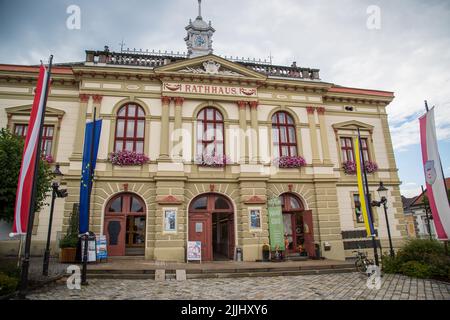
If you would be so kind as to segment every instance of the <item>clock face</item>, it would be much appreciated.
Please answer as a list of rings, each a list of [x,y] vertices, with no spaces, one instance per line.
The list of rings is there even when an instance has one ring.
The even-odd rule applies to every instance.
[[[206,41],[204,37],[199,35],[198,34],[195,38],[195,45],[198,47],[203,47],[206,43]]]

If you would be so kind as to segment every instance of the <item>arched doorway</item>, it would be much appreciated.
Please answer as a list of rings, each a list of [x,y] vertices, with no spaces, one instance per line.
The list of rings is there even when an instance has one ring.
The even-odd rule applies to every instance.
[[[189,207],[189,241],[201,241],[202,245],[202,261],[221,260],[226,260],[233,259],[234,255],[235,240],[234,223],[234,211],[231,202],[225,197],[218,194],[210,193],[201,195],[194,199]]]
[[[294,193],[286,193],[279,196],[280,197],[282,208],[284,227],[285,237],[287,244],[286,251],[288,255],[306,253],[310,257],[315,257],[314,243],[312,217],[312,211],[308,210],[305,210],[303,203]]]
[[[121,193],[110,200],[105,208],[104,229],[104,233],[107,239],[108,251],[108,256],[141,255],[145,255],[146,225],[146,211],[144,201],[137,195],[129,193]]]

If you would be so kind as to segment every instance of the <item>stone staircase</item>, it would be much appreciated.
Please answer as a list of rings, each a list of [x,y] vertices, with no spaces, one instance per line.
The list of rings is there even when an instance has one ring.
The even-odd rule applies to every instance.
[[[186,269],[186,279],[193,279],[218,278],[262,277],[292,276],[307,275],[325,274],[342,273],[348,273],[356,271],[353,263],[345,263],[347,264],[326,265],[304,266],[291,266],[287,267],[274,265],[273,267],[255,268],[250,268],[196,269]],[[140,269],[129,269],[125,270],[111,269],[88,270],[88,278],[105,279],[155,279],[155,269],[144,270]],[[165,274],[166,280],[176,279],[176,270],[172,269],[166,269]]]

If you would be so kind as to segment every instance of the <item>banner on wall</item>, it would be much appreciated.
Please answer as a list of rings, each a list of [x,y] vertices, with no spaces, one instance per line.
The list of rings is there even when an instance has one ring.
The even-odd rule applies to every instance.
[[[281,201],[278,197],[268,200],[269,233],[270,241],[270,246],[272,251],[280,250],[283,251],[285,250],[284,231],[283,217],[282,214]]]

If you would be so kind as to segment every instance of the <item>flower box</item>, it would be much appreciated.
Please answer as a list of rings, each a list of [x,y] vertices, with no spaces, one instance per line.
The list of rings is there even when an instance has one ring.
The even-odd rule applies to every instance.
[[[54,162],[54,158],[50,155],[45,155],[42,157],[42,161],[43,160],[49,164],[53,164]]]
[[[345,174],[350,175],[355,175],[356,173],[356,163],[353,161],[348,161],[343,163],[343,167]],[[376,173],[374,172],[378,171],[378,166],[376,162],[372,161],[365,161],[365,172],[369,174]]]
[[[125,150],[121,151],[118,151],[110,153],[109,159],[112,164],[120,166],[141,166],[149,162],[150,159],[145,155],[141,153],[137,153],[133,151],[130,151]]]
[[[303,157],[299,156],[283,156],[285,157],[280,157],[273,160],[274,165],[280,168],[300,168],[306,166],[306,161]]]
[[[225,155],[221,156],[197,155],[195,159],[195,163],[200,166],[206,167],[217,168],[221,168],[227,166],[225,165],[231,163],[231,159]]]

